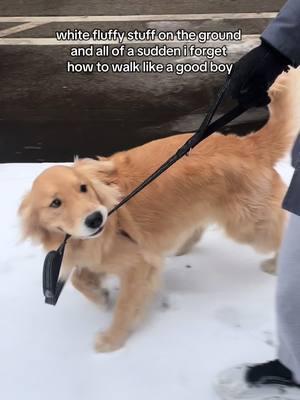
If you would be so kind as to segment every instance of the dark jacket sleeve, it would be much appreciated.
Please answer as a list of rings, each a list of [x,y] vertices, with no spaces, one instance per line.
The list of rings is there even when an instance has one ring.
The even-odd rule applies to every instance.
[[[296,167],[296,166],[300,159],[300,135],[299,135],[295,143],[292,153],[292,164],[295,169]]]
[[[288,0],[276,18],[265,30],[262,35],[262,39],[268,43],[291,61],[293,66],[296,67],[300,65],[300,0]]]

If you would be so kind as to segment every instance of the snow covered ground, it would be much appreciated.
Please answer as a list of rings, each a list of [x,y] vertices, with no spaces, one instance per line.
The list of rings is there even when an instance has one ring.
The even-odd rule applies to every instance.
[[[0,398],[7,400],[100,400],[168,400],[216,400],[213,388],[214,377],[220,370],[241,362],[257,362],[274,356],[276,343],[274,312],[274,294],[276,278],[262,272],[258,264],[267,257],[256,254],[251,248],[235,244],[227,239],[215,227],[208,231],[203,239],[190,255],[169,259],[164,278],[163,303],[159,297],[144,325],[130,339],[123,349],[109,354],[95,354],[92,347],[95,333],[108,325],[112,311],[101,312],[71,287],[67,285],[56,307],[45,305],[42,298],[41,275],[44,255],[41,249],[28,243],[18,244],[19,231],[16,213],[21,197],[29,187],[34,178],[47,164],[0,164],[1,197],[0,260]],[[278,166],[287,183],[291,178],[292,170],[287,161]]]

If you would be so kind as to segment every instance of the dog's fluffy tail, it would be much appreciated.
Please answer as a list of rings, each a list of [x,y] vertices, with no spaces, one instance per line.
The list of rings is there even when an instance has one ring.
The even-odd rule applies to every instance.
[[[254,142],[255,150],[265,159],[267,158],[272,166],[283,157],[284,157],[294,142],[296,137],[300,130],[300,68],[296,69],[292,69],[287,73],[281,74],[269,90],[269,94],[271,101],[269,108],[270,116],[266,125],[253,135],[248,138]]]

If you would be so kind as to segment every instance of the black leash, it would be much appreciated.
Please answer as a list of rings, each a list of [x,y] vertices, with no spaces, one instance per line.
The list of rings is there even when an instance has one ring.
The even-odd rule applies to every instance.
[[[223,99],[229,86],[230,78],[227,78],[226,82],[220,90],[218,94],[215,102],[208,112],[199,128],[189,140],[184,143],[182,147],[153,173],[109,211],[108,215],[112,214],[140,192],[153,181],[180,159],[191,151],[195,146],[236,118],[246,111],[248,109],[240,105],[237,106],[211,124],[212,119]],[[67,234],[61,246],[56,250],[49,252],[45,258],[43,270],[43,290],[45,298],[45,303],[55,305],[60,295],[66,281],[59,280],[59,276],[65,248],[67,241],[71,236]]]
[[[239,116],[246,111],[243,107],[239,105],[223,116],[218,119],[213,123],[206,128],[201,126],[191,138],[171,157],[162,165],[151,175],[146,179],[129,194],[120,201],[114,208],[109,211],[108,215],[110,215],[126,203],[133,197],[141,191],[164,172],[185,155],[186,155],[198,144],[215,132],[231,121]]]

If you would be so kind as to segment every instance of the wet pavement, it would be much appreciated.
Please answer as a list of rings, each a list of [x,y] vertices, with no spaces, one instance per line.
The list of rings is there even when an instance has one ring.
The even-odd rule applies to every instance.
[[[67,73],[66,66],[71,46],[62,44],[54,45],[45,44],[45,40],[55,38],[55,31],[76,28],[90,31],[94,29],[144,30],[148,28],[163,30],[232,30],[242,28],[246,39],[243,43],[232,47],[228,59],[232,63],[257,43],[257,36],[271,20],[267,15],[248,17],[232,16],[216,20],[215,15],[202,19],[155,21],[149,16],[140,21],[96,21],[83,22],[57,21],[45,23],[39,26],[2,36],[1,32],[26,22],[11,22],[7,19],[16,16],[72,16],[87,15],[104,16],[150,14],[177,14],[273,12],[278,10],[283,1],[252,1],[193,1],[153,2],[149,4],[133,1],[126,1],[126,8],[110,1],[91,1],[87,2],[57,1],[32,1],[25,7],[23,1],[5,0],[0,3],[0,162],[59,161],[69,161],[76,154],[83,156],[99,154],[106,155],[167,135],[196,129],[224,78],[221,74],[185,74],[181,76],[169,74]],[[247,131],[260,125],[267,115],[263,110],[253,110],[227,129]],[[79,58],[78,62],[95,62],[95,58]],[[6,39],[16,39],[18,44],[7,44]],[[177,58],[171,57],[168,62],[178,63]],[[166,59],[155,58],[155,62],[166,62]]]

